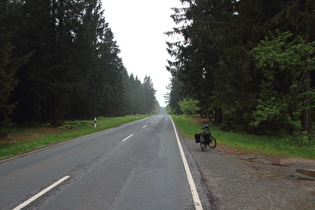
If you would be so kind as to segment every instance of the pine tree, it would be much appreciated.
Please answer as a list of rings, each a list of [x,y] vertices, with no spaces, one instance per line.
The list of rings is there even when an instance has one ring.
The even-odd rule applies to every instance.
[[[12,44],[12,38],[16,28],[12,26],[7,25],[7,23],[12,23],[10,20],[10,14],[13,10],[18,9],[18,5],[14,2],[9,5],[9,1],[3,0],[0,3],[0,137],[7,135],[4,128],[5,128],[11,125],[11,121],[10,116],[13,112],[17,102],[11,102],[10,99],[11,94],[18,82],[18,81],[15,77],[16,72],[21,65],[28,59],[28,55],[24,55],[20,56],[14,55],[14,47]]]
[[[0,4],[0,137],[4,136],[5,132],[2,128],[9,126],[9,120],[10,120],[9,116],[12,112],[14,108],[15,104],[9,102],[10,95],[14,88],[17,82],[14,77],[17,67],[14,62],[14,58],[12,58],[12,51],[13,47],[11,44],[11,33],[6,29],[5,25],[7,10],[7,1],[1,1]]]
[[[144,113],[147,114],[152,114],[155,109],[155,94],[156,90],[154,89],[152,80],[150,76],[145,76],[143,84],[144,98],[144,102],[145,106]]]
[[[183,91],[183,96],[198,99],[202,116],[211,115],[215,110],[215,117],[219,123],[223,119],[223,126],[228,129],[251,130],[251,114],[259,102],[256,97],[263,80],[263,73],[256,69],[253,60],[253,50],[268,33],[278,28],[284,31],[289,30],[303,37],[306,43],[314,38],[314,31],[310,25],[314,20],[314,0],[284,1],[259,0],[255,1],[248,0],[234,1],[211,0],[207,1],[186,1],[190,7],[183,9],[174,9],[175,13],[172,17],[176,23],[186,23],[176,28],[173,33],[180,33],[184,38],[184,42],[177,42],[169,45],[169,53],[176,57],[174,64],[175,68],[171,65],[166,68],[171,71],[176,68],[175,76],[185,83],[183,90],[188,89],[193,90],[189,92]],[[308,71],[304,74],[305,84],[305,108],[303,122],[305,131],[310,129],[311,97],[310,99],[312,74]]]
[[[135,112],[137,114],[145,114],[145,107],[144,94],[144,90],[143,90],[141,81],[136,77],[133,83],[133,89],[135,93],[134,94]]]
[[[169,96],[169,104],[171,107],[171,112],[174,113],[180,114],[181,112],[180,105],[179,107],[179,102],[182,101],[183,98],[182,93],[183,84],[177,77],[173,77],[171,80],[171,88]]]
[[[152,109],[145,106],[145,89],[140,81],[129,76],[119,55],[120,51],[113,34],[106,21],[102,9],[101,0],[47,0],[39,1],[26,0],[22,1],[3,1],[5,8],[10,8],[6,14],[6,22],[1,19],[3,26],[0,39],[7,44],[1,46],[2,59],[6,61],[6,70],[11,72],[5,75],[6,79],[4,94],[7,106],[6,119],[13,106],[10,101],[18,103],[12,115],[14,120],[19,123],[28,122],[49,122],[55,126],[62,125],[66,119],[72,119],[93,118],[100,115],[109,116],[133,113],[144,113]],[[10,66],[13,62],[19,64],[15,58],[23,58],[29,56],[29,60],[17,69]],[[154,93],[148,95],[150,107],[152,97]],[[15,81],[20,81],[14,90]],[[6,33],[8,27],[12,33]],[[8,99],[12,90],[12,97]]]

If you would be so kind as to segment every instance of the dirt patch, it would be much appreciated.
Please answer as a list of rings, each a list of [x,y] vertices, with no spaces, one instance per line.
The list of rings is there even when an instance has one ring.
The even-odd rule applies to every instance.
[[[219,151],[219,152],[227,154],[242,155],[244,155],[248,153],[243,153],[230,150],[223,148],[217,150]]]
[[[282,158],[281,160],[280,158],[280,163],[283,164],[298,165],[302,165],[310,167],[315,167],[315,159],[298,158]]]
[[[55,128],[50,127],[48,128],[42,128],[35,130],[27,132],[19,133],[8,136],[6,140],[0,140],[0,145],[12,144],[13,143],[24,141],[32,140],[37,138],[41,136],[42,135],[54,133],[58,133],[57,134],[61,133],[61,131]]]
[[[212,121],[210,119],[206,118],[193,118],[193,122],[194,121],[199,124],[208,124]]]
[[[314,177],[315,179],[315,170],[313,171],[314,170],[309,170],[300,169],[296,170],[297,172],[302,174],[305,175],[312,177]]]
[[[274,162],[270,163],[270,165],[279,166],[288,166],[288,164],[282,164],[279,162]]]
[[[220,148],[219,151],[225,155],[230,155],[247,162],[249,167],[253,168],[255,171],[259,171],[258,174],[260,176],[268,177],[273,179],[276,178],[280,180],[284,180],[289,181],[289,183],[298,187],[304,186],[306,190],[312,193],[315,193],[315,185],[314,181],[315,171],[315,160],[311,159],[297,158],[278,158],[265,155],[251,154],[250,152],[246,153],[236,152],[232,150],[224,148]],[[307,186],[303,181],[310,182]]]

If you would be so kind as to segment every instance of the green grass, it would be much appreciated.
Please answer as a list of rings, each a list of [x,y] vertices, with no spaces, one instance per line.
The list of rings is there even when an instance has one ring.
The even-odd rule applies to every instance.
[[[137,116],[131,115],[131,116],[108,118],[100,117],[97,121],[97,126],[98,127],[94,128],[94,121],[88,121],[84,120],[80,121],[70,121],[66,122],[63,126],[57,128],[53,128],[48,125],[43,125],[35,127],[29,128],[14,128],[9,131],[9,135],[7,139],[0,141],[0,159],[11,157],[15,155],[22,154],[28,152],[64,141],[96,132],[113,127],[126,123],[138,120],[146,117],[149,115],[141,115]]]
[[[256,153],[261,153],[269,155],[291,157],[297,157],[310,158],[315,159],[315,140],[309,140],[302,136],[259,136],[241,133],[229,132],[220,130],[218,126],[211,125],[210,128],[213,135],[216,139],[219,145],[225,146],[232,147],[244,150],[249,150]],[[172,116],[173,119],[177,126],[180,130],[183,135],[189,137],[194,138],[194,134],[201,131],[200,128],[201,124],[199,124],[195,121],[187,117],[183,116]]]

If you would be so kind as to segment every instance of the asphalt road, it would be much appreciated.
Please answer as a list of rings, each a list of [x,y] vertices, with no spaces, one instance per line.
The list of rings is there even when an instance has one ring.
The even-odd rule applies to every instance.
[[[0,163],[0,209],[14,209],[15,207],[29,209],[160,209],[195,209],[196,203],[195,196],[199,197],[204,209],[210,209],[211,199],[205,187],[201,181],[201,176],[188,149],[184,145],[184,152],[198,192],[193,191],[185,168],[170,117],[166,115],[158,115],[149,118],[126,124],[100,132],[79,138],[16,158]]]

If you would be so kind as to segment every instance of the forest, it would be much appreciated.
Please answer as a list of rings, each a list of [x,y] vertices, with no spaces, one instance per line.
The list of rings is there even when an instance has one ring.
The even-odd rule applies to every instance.
[[[271,135],[301,133],[312,133],[313,129],[312,125],[314,117],[315,56],[315,0],[181,0],[183,8],[174,8],[172,17],[177,26],[171,31],[165,33],[169,36],[182,36],[179,40],[168,44],[168,51],[172,58],[168,62],[167,70],[171,72],[172,76],[167,98],[172,113],[186,113],[212,119],[210,120],[214,123],[220,124],[223,129],[234,131],[241,131],[260,135],[265,134]]]
[[[44,123],[50,123],[55,126],[61,126],[66,120],[83,119],[93,119],[98,116],[122,116],[130,114],[150,114],[159,106],[155,96],[155,92],[151,78],[147,75],[142,82],[133,74],[129,74],[124,66],[123,61],[119,56],[120,50],[115,40],[114,34],[106,21],[100,0],[0,0],[0,128],[5,128],[15,124]]]

